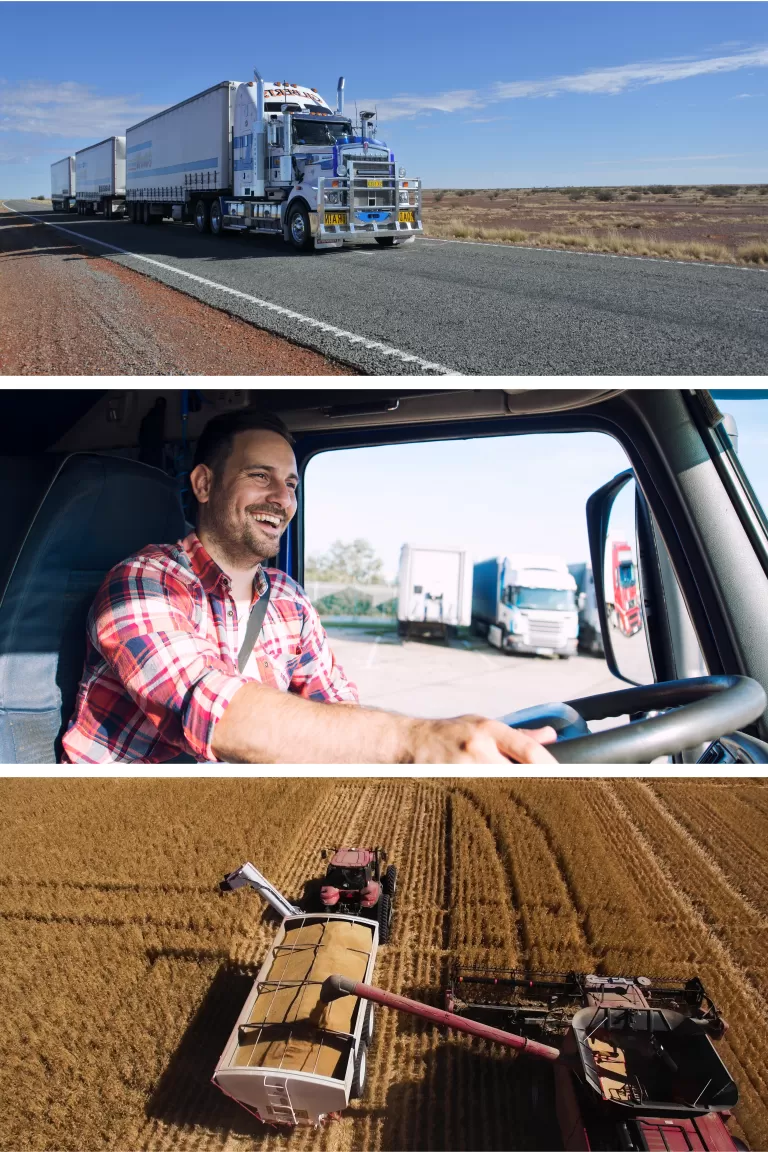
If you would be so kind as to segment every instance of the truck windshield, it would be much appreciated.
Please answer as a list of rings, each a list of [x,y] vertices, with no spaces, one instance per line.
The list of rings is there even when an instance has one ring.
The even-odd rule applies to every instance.
[[[626,588],[634,585],[636,581],[635,582],[634,566],[632,562],[621,562],[618,567],[619,585]]]
[[[352,137],[352,126],[350,121],[326,121],[319,119],[306,120],[293,119],[293,145],[325,146],[334,144],[343,137]]]
[[[573,592],[569,590],[560,590],[517,587],[512,589],[511,605],[523,609],[536,609],[554,611],[575,611],[575,597]]]

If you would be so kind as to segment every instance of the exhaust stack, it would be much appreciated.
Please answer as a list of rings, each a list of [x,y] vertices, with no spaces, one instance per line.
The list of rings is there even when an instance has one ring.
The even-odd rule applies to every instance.
[[[337,114],[342,114],[344,110],[344,95],[345,79],[342,75],[338,80],[337,89],[337,105],[336,110]]]
[[[340,975],[331,975],[323,983],[320,996],[322,1002],[328,1003],[345,995],[354,995],[381,1005],[421,1017],[441,1026],[466,1034],[478,1036],[520,1051],[532,1057],[554,1063],[562,1060],[559,1049],[448,1012]]]
[[[254,179],[254,196],[261,198],[265,197],[266,165],[266,131],[264,89],[264,82],[257,69],[254,66],[254,78],[256,82],[256,107]]]

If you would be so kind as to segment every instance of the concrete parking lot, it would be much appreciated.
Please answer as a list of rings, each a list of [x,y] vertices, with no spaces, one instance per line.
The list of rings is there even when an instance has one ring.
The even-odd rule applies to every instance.
[[[337,660],[359,688],[361,703],[430,718],[476,713],[498,717],[518,709],[545,702],[566,700],[629,686],[611,676],[604,659],[580,655],[566,660],[543,657],[506,655],[489,646],[485,640],[473,636],[448,642],[425,640],[400,640],[394,628],[383,628],[380,624],[334,625],[325,625]],[[611,720],[594,727],[610,726]]]

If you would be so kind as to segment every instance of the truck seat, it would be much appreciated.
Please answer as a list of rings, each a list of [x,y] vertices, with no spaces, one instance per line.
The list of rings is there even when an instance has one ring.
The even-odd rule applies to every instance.
[[[85,655],[85,627],[88,610],[107,571],[121,560],[150,542],[176,541],[187,531],[176,481],[158,469],[123,458],[87,453],[0,458],[0,475],[5,493],[3,554],[0,560],[0,764],[57,763],[61,754],[60,739],[72,713]]]

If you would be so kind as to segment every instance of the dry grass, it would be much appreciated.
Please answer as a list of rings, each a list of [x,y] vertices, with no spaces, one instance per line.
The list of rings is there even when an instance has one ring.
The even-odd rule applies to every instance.
[[[429,214],[425,212],[425,235],[436,238],[453,239],[465,239],[541,248],[571,249],[589,252],[720,263],[768,263],[768,244],[755,243],[739,248],[736,253],[724,245],[693,240],[689,241],[661,240],[641,235],[629,236],[619,229],[600,234],[584,230],[569,232],[546,231],[530,232],[513,228],[491,228],[467,224],[459,219],[430,223]],[[637,228],[639,224],[624,224],[622,228]]]
[[[670,185],[647,188],[623,188],[470,190],[426,192],[424,199],[425,234],[436,238],[480,241],[678,260],[763,266],[768,239],[768,186],[752,186],[737,188],[676,188]]]
[[[1,1149],[176,1152],[349,1152],[354,1149],[554,1148],[548,1080],[536,1079],[540,1112],[532,1114],[534,1068],[493,1047],[381,1011],[371,1055],[367,1096],[326,1129],[284,1136],[263,1127],[209,1085],[209,1078],[275,928],[253,892],[218,898],[215,882],[226,872],[251,857],[290,898],[300,897],[304,879],[318,874],[320,847],[335,843],[378,843],[388,848],[401,873],[393,940],[377,958],[377,983],[436,1003],[452,962],[701,977],[732,1026],[719,1048],[742,1093],[736,1119],[753,1148],[768,1148],[768,970],[764,956],[768,898],[768,783],[752,781],[371,781],[293,780],[149,781],[0,781],[0,948],[4,959],[0,984],[0,1095],[4,1100]]]

